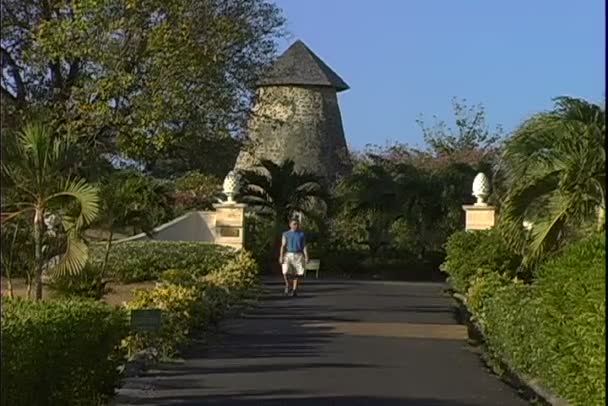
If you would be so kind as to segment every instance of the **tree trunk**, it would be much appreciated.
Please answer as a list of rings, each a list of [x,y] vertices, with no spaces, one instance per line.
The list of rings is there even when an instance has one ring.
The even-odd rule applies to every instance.
[[[43,266],[42,247],[42,225],[44,220],[42,211],[36,209],[34,221],[34,228],[33,232],[34,236],[35,252],[35,262],[36,294],[36,300],[41,300],[43,292],[42,279]]]
[[[13,288],[12,279],[10,275],[10,271],[7,271],[6,273],[7,279],[8,297],[12,299],[13,297],[14,299],[14,293]]]
[[[100,299],[103,297],[103,286],[104,288],[103,280],[105,276],[105,272],[107,267],[107,263],[109,258],[109,254],[112,246],[113,234],[113,229],[111,226],[110,228],[108,240],[106,245],[106,249],[102,266],[99,277],[97,288],[97,298]]]
[[[30,274],[29,271],[26,277],[27,283],[27,289],[26,294],[27,292],[27,298],[30,299],[32,298],[32,285],[33,279]]]
[[[106,249],[103,262],[102,264],[101,275],[103,277],[106,269],[110,251],[112,246],[113,234],[113,230],[114,229],[110,228],[108,240],[106,245]]]

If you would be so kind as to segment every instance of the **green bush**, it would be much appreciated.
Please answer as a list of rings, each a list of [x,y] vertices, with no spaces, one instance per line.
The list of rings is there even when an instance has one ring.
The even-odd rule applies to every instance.
[[[493,297],[501,290],[512,284],[520,284],[523,282],[517,278],[511,279],[504,275],[492,270],[481,268],[477,272],[470,280],[469,288],[466,293],[466,301],[467,308],[471,311],[473,319],[481,326],[485,328],[486,314],[486,307],[489,300]]]
[[[169,269],[171,270],[164,271],[161,275],[161,281],[165,283],[170,284],[185,286],[193,286],[198,282],[198,277],[193,273],[189,270],[179,269]]]
[[[1,357],[2,387],[1,402],[2,406],[97,405],[111,397],[119,383],[119,366],[124,360],[123,354],[118,348],[122,338],[126,336],[128,326],[125,312],[97,302],[72,300],[44,302],[37,302],[20,299],[2,299],[1,327],[2,336]]]
[[[47,284],[53,296],[67,298],[73,297],[88,298],[97,300],[101,299],[106,291],[106,285],[108,281],[102,280],[100,267],[89,263],[83,269],[80,273],[74,275],[68,274],[57,276],[53,276]]]
[[[147,348],[155,348],[161,357],[172,357],[193,331],[202,330],[215,323],[228,312],[239,305],[249,295],[255,292],[258,280],[259,267],[249,252],[239,251],[222,266],[198,278],[193,282],[188,273],[181,270],[171,270],[163,274],[165,281],[151,290],[137,290],[135,299],[127,305],[129,309],[141,309],[160,308],[163,312],[162,330],[157,334],[148,333],[131,335],[125,342],[131,354]]]
[[[213,244],[197,242],[149,241],[138,241],[136,242],[125,242],[116,244],[110,252],[108,263],[108,271],[111,275],[126,283],[146,281],[159,279],[164,271],[171,269],[181,269],[190,271],[199,277],[222,266],[225,262],[234,257],[234,250],[230,248]],[[96,265],[101,264],[105,252],[103,246],[97,244],[91,251],[92,263]]]
[[[542,266],[536,276],[536,280],[531,286],[514,285],[498,291],[488,302],[485,308],[485,331],[489,346],[499,358],[505,360],[516,370],[539,379],[552,390],[574,405],[605,405],[605,293],[606,274],[605,261],[606,254],[605,232],[584,241],[572,245],[559,256]]]
[[[480,269],[488,269],[510,278],[515,277],[521,258],[510,251],[498,232],[493,230],[475,231],[471,232],[463,231],[455,232],[448,240],[446,247],[446,259],[440,269],[449,275],[449,280],[454,289],[461,293],[466,293],[470,285],[471,280]]]

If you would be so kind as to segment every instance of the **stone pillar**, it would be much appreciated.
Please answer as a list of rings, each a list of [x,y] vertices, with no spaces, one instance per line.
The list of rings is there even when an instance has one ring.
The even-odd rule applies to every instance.
[[[247,205],[233,202],[226,202],[213,205],[216,211],[215,222],[215,243],[220,245],[229,246],[238,249],[242,249],[244,245],[244,235],[245,229],[244,225],[245,219],[245,209]]]
[[[477,197],[477,202],[473,205],[468,205],[462,206],[466,213],[465,228],[466,231],[475,230],[485,230],[493,228],[496,222],[496,208],[488,205],[485,201],[489,194],[490,190],[490,186],[489,181],[484,173],[478,173],[473,182],[473,196]]]

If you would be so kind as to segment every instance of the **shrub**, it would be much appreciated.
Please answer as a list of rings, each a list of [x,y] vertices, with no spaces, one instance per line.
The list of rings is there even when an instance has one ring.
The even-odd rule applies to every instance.
[[[158,334],[150,333],[140,333],[134,334],[127,339],[127,346],[130,353],[149,347],[153,347],[165,358],[174,355],[177,347],[185,342],[188,335],[193,327],[203,323],[205,318],[205,304],[201,299],[200,287],[194,286],[184,286],[172,284],[161,284],[151,290],[135,290],[135,297],[128,305],[128,309],[162,309],[162,325],[161,330]]]
[[[88,263],[79,274],[67,274],[59,276],[53,276],[47,284],[53,296],[68,298],[73,297],[88,298],[97,300],[101,299],[106,291],[106,285],[108,281],[102,280],[100,268],[96,265]]]
[[[175,354],[193,331],[202,330],[215,323],[229,311],[241,303],[246,296],[255,292],[257,285],[259,269],[251,254],[245,251],[239,251],[221,267],[198,278],[193,282],[183,270],[172,270],[163,274],[165,282],[158,284],[155,289],[137,291],[135,299],[127,305],[129,309],[145,309],[158,308],[163,311],[163,319],[160,334],[139,333],[131,335],[125,342],[131,354],[146,348],[155,348],[162,357],[169,357]]]
[[[161,275],[161,281],[165,283],[183,286],[188,286],[188,287],[196,285],[198,279],[196,275],[189,270],[179,269],[169,269],[171,270],[164,271]]]
[[[517,278],[511,279],[504,275],[492,270],[480,268],[471,280],[468,290],[466,294],[467,307],[471,311],[473,318],[481,327],[485,327],[486,314],[485,309],[489,300],[497,294],[500,290],[505,288],[511,284],[520,284],[523,282]]]
[[[97,302],[76,300],[37,302],[20,299],[2,300],[2,336],[1,359],[2,387],[1,404],[6,406],[65,405],[89,405],[98,404],[112,396],[119,382],[119,365],[124,361],[123,354],[118,347],[128,328],[125,312]]]
[[[489,346],[499,358],[507,361],[515,370],[540,379],[552,390],[574,405],[596,405],[605,404],[605,284],[606,280],[605,257],[605,233],[574,244],[558,257],[545,264],[537,274],[537,280],[530,286],[510,286],[489,299],[486,308],[486,334]]]
[[[514,277],[522,258],[512,253],[508,248],[498,232],[493,230],[476,231],[472,232],[462,231],[453,234],[449,239],[446,245],[446,259],[440,268],[449,275],[450,282],[454,289],[462,293],[466,293],[471,280],[480,269],[488,269],[510,278]]]
[[[126,242],[115,244],[110,253],[108,261],[108,271],[115,277],[126,283],[146,281],[159,279],[163,272],[170,269],[179,269],[188,270],[198,276],[202,276],[214,269],[221,267],[225,262],[234,257],[235,251],[231,248],[208,243],[196,242],[150,241],[138,241],[136,242]],[[104,251],[101,246],[95,246],[91,254],[93,264],[100,264],[103,259]]]

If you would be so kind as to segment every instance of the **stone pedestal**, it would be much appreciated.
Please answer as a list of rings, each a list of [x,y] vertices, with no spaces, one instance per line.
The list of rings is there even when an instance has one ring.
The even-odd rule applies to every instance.
[[[493,228],[496,222],[496,207],[484,204],[477,204],[473,205],[468,205],[462,206],[466,213],[465,228],[466,231],[475,230],[485,230]]]
[[[246,204],[243,204],[231,202],[231,203],[214,204],[215,212],[215,243],[221,245],[229,246],[238,249],[244,248],[244,230],[245,212]]]

